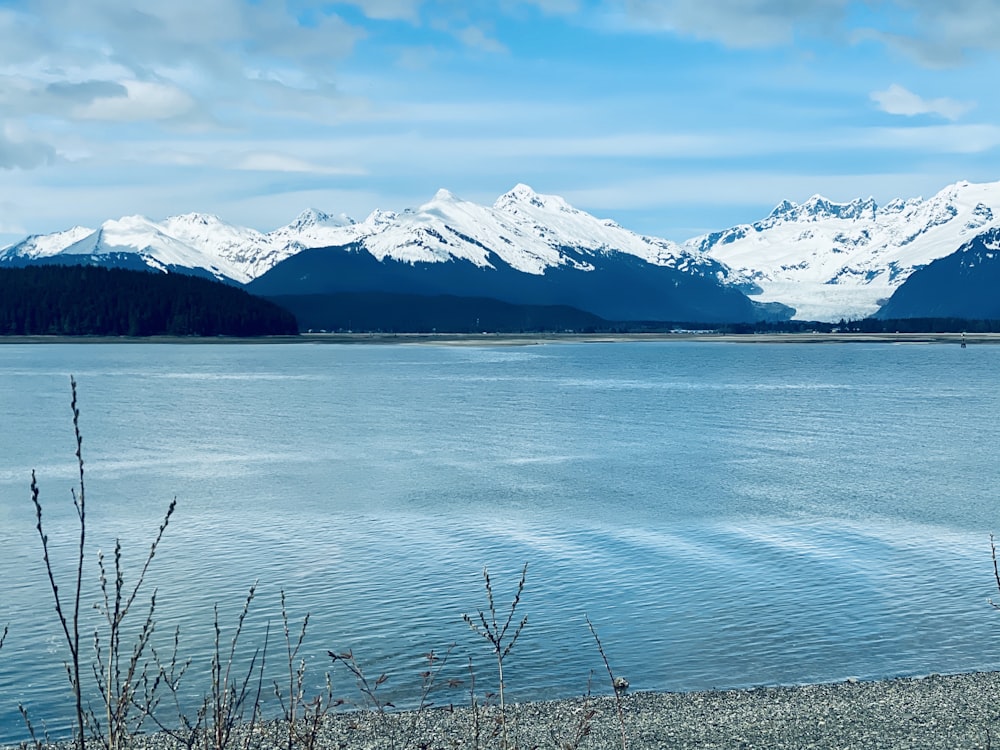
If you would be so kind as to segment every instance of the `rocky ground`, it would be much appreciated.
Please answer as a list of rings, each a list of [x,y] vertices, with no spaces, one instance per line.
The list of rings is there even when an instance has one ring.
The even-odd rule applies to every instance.
[[[622,722],[614,696],[509,705],[504,726],[494,706],[474,713],[469,707],[426,710],[419,713],[343,713],[328,717],[314,735],[306,731],[295,747],[371,749],[404,748],[443,750],[453,748],[622,748],[622,723],[630,750],[677,748],[749,750],[895,748],[923,749],[988,748],[1000,745],[1000,672],[894,680],[675,694],[637,693],[622,697]],[[228,746],[234,748],[288,748],[288,724],[271,722],[241,729]],[[138,750],[164,750],[189,746],[163,734],[135,737],[129,746]],[[195,747],[212,747],[199,742]]]

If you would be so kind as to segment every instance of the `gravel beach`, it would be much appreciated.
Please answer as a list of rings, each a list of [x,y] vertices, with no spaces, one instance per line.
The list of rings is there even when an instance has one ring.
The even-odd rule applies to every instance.
[[[622,698],[628,749],[637,750],[660,748],[719,748],[747,750],[892,748],[941,749],[1000,747],[1000,672],[791,687],[767,687],[745,690],[680,693],[634,693]],[[368,750],[379,748],[502,748],[495,708],[480,710],[478,723],[469,707],[397,714],[349,713],[329,717],[318,733],[316,749],[346,748]],[[614,696],[508,705],[508,746],[522,748],[621,748],[622,736]],[[271,721],[254,727],[249,746],[257,748],[287,747],[287,725]],[[167,750],[184,746],[164,734],[137,736],[131,747],[141,750]],[[234,741],[230,747],[244,747],[242,741]]]

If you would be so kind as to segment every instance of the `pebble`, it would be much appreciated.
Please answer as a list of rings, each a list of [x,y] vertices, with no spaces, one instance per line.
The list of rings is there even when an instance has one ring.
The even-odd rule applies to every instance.
[[[946,750],[1000,747],[1000,672],[863,682],[854,680],[835,684],[684,693],[635,693],[619,696],[628,750],[662,749],[821,750],[871,749]],[[504,723],[495,705],[473,712],[470,707],[381,714],[371,711],[329,715],[312,738],[315,744],[301,741],[292,744],[295,748],[371,750],[412,748],[416,750],[570,748],[621,749],[623,745],[617,698],[612,695],[509,705]],[[230,748],[288,748],[288,724],[281,722],[267,722],[241,728],[230,744]],[[172,750],[186,746],[162,733],[134,737],[129,750]],[[65,750],[70,744],[43,746]]]

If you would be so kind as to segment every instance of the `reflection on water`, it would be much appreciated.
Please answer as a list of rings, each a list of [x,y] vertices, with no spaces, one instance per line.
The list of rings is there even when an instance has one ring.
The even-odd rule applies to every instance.
[[[157,646],[165,649],[178,626],[184,655],[193,658],[190,701],[202,694],[212,642],[212,607],[218,603],[224,633],[230,633],[249,586],[261,581],[243,636],[246,656],[278,632],[280,590],[285,590],[293,620],[311,614],[305,650],[316,686],[330,665],[325,651],[351,648],[371,673],[389,672],[388,694],[401,706],[416,698],[423,653],[455,645],[447,669],[462,679],[473,656],[482,691],[491,689],[490,655],[460,617],[485,605],[481,571],[488,564],[499,604],[510,600],[523,562],[530,564],[522,607],[530,622],[509,660],[508,689],[515,700],[584,693],[590,671],[604,669],[583,618],[594,621],[614,666],[636,689],[681,690],[992,669],[1000,665],[992,634],[997,617],[985,601],[995,590],[988,550],[998,472],[989,449],[1000,438],[994,382],[1000,348],[618,344],[533,347],[529,349],[300,346],[7,346],[0,348],[0,621],[12,627],[0,657],[0,742],[24,739],[18,700],[57,734],[65,730],[70,699],[61,664],[66,655],[45,583],[28,491],[31,467],[38,473],[54,557],[68,582],[75,541],[70,493],[75,473],[67,375],[76,372],[80,387],[92,549],[109,549],[122,537],[127,571],[133,574],[171,497],[180,506],[148,579],[157,589]],[[95,623],[96,559],[88,558],[87,623]],[[350,698],[353,683],[341,674],[335,691]],[[465,702],[467,685],[438,702]],[[279,676],[283,665],[276,649],[268,661]]]

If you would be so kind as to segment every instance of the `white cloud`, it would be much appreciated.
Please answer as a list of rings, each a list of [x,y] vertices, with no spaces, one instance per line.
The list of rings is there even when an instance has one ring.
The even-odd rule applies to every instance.
[[[881,110],[887,113],[896,115],[911,116],[926,114],[935,114],[950,120],[956,120],[974,107],[974,105],[948,98],[925,99],[903,87],[897,84],[893,84],[883,91],[876,91],[871,93],[871,99],[876,102]]]
[[[33,0],[21,3],[21,11],[0,11],[0,33],[14,41],[4,49],[0,74],[17,86],[0,86],[0,97],[6,116],[57,115],[71,97],[79,106],[68,110],[86,119],[159,120],[194,114],[196,109],[223,110],[229,119],[243,114],[242,102],[264,103],[259,85],[260,71],[274,71],[284,88],[312,92],[330,87],[335,75],[334,63],[350,53],[363,31],[348,24],[318,0],[300,0],[294,10],[279,0],[172,0],[166,3],[143,0],[123,4],[120,0]]]
[[[16,0],[0,0],[0,118],[20,127],[0,131],[0,164],[11,194],[24,204],[16,222],[36,232],[38,211],[52,211],[83,182],[108,188],[60,211],[95,210],[94,222],[130,211],[163,215],[252,200],[261,209],[271,193],[369,190],[375,204],[391,208],[411,205],[392,196],[413,195],[424,201],[441,185],[470,198],[524,180],[562,192],[584,208],[694,206],[806,197],[816,192],[852,197],[878,191],[863,174],[840,194],[837,179],[822,177],[823,170],[893,170],[901,163],[958,171],[978,168],[986,180],[1000,153],[1000,128],[960,120],[977,99],[983,122],[996,121],[993,102],[982,91],[997,68],[986,54],[967,56],[980,64],[965,75],[946,71],[921,80],[910,61],[885,49],[906,47],[923,62],[955,60],[972,50],[1000,49],[1000,2],[993,0],[658,0]],[[787,45],[792,54],[732,54],[716,47],[679,60],[675,35],[746,49]],[[878,107],[899,117],[880,129],[865,127]],[[878,26],[855,36],[878,41],[850,48],[850,26]],[[809,175],[758,174],[752,170],[807,170]],[[25,183],[38,188],[39,201],[22,200]],[[664,34],[638,39],[623,29]],[[417,74],[400,65],[424,66]]]
[[[270,152],[257,152],[244,155],[238,159],[234,165],[236,169],[248,171],[303,173],[337,175],[362,175],[365,171],[355,168],[347,168],[322,165],[285,154]]]
[[[75,109],[73,113],[79,119],[92,120],[125,121],[163,120],[182,116],[195,109],[195,102],[190,95],[175,86],[134,80],[119,82],[126,95],[99,96],[82,106]]]

